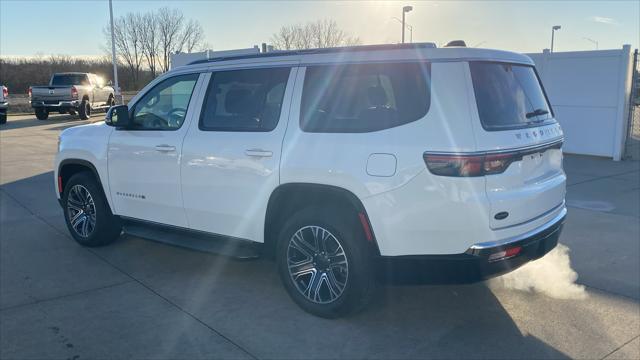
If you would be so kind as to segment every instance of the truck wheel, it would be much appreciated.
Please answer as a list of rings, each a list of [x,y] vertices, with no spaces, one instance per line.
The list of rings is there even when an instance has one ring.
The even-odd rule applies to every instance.
[[[320,317],[333,318],[346,315],[362,309],[370,300],[375,288],[375,280],[371,257],[366,240],[357,226],[357,217],[339,213],[330,209],[308,208],[295,214],[286,222],[278,238],[277,251],[277,265],[281,279],[290,297],[305,311]]]
[[[87,172],[81,172],[72,176],[65,185],[64,192],[62,197],[66,224],[73,238],[82,245],[92,247],[107,245],[117,239],[121,232],[121,224],[119,218],[113,215],[102,191],[91,173]]]
[[[73,115],[72,116],[77,114],[78,113],[74,110],[76,109],[69,109],[68,111],[69,115]]]
[[[90,104],[87,100],[83,100],[78,109],[79,116],[81,120],[88,120],[91,114],[91,108]]]
[[[115,100],[113,96],[111,94],[107,102],[107,106],[105,110],[105,112],[108,112],[109,108],[115,106]]]
[[[35,111],[36,118],[39,120],[47,120],[49,114],[47,110],[46,109],[38,108]]]
[[[7,121],[7,114],[5,113],[0,113],[0,124],[5,124]]]

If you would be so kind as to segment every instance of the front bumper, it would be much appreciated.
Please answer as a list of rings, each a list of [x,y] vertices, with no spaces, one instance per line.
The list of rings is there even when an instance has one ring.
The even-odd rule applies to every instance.
[[[541,258],[556,246],[568,211],[564,207],[561,212],[550,221],[534,230],[520,236],[496,242],[488,242],[475,244],[462,254],[444,255],[392,256],[378,258],[378,277],[385,282],[397,284],[442,284],[473,283],[510,272],[531,261]],[[517,255],[502,259],[494,260],[490,259],[491,255],[519,247],[521,248]]]
[[[36,101],[31,101],[31,108],[42,108],[58,110],[60,109],[77,108],[80,104],[80,100],[60,101],[54,103],[50,103],[45,101],[34,100]]]

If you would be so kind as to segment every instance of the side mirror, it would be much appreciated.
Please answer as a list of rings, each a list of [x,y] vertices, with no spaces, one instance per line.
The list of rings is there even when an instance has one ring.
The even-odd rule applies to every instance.
[[[113,84],[112,80],[108,80],[107,83],[108,86],[112,86]]]
[[[118,105],[110,108],[107,113],[105,117],[105,123],[110,126],[118,128],[125,128],[123,129],[129,128],[131,124],[129,116],[129,110],[127,105]]]

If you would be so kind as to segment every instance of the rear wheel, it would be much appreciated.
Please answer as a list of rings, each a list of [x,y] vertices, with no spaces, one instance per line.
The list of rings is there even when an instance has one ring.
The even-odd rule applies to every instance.
[[[80,119],[85,120],[89,119],[89,118],[91,114],[91,106],[88,100],[83,100],[79,107],[78,111]]]
[[[109,108],[115,106],[115,100],[113,96],[111,94],[107,102],[107,106],[105,110],[105,112],[108,112]]]
[[[0,124],[5,124],[7,121],[7,114],[5,113],[0,113]]]
[[[36,118],[39,120],[47,120],[49,114],[47,110],[43,108],[37,108],[35,111]]]
[[[371,258],[366,241],[356,226],[357,222],[351,221],[352,216],[327,209],[307,209],[296,213],[285,225],[278,238],[277,253],[277,261],[280,277],[291,298],[305,311],[321,317],[332,318],[346,315],[362,309],[371,299],[375,285]]]
[[[81,172],[74,175],[68,180],[64,190],[63,197],[64,214],[67,226],[73,238],[82,245],[91,247],[107,245],[119,237],[121,230],[120,219],[112,214],[105,197],[102,191],[91,173],[87,172]]]

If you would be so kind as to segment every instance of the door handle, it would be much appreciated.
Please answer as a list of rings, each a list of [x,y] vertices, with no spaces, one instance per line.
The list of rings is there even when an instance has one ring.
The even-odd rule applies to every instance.
[[[160,144],[162,145],[156,145],[155,147],[156,151],[163,152],[171,152],[176,150],[176,147],[165,144]]]
[[[272,151],[270,151],[259,149],[248,149],[244,151],[247,156],[258,157],[270,157],[273,155]]]

